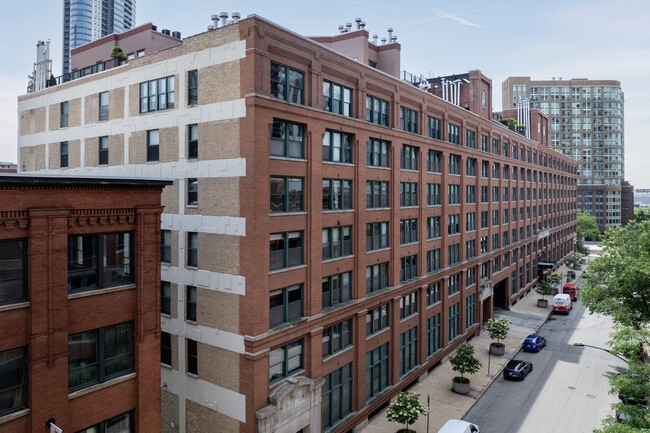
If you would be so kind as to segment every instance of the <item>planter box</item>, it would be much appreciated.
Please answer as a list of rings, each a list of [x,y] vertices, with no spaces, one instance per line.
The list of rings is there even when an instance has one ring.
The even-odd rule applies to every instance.
[[[471,389],[470,387],[470,383],[459,383],[452,380],[452,391],[459,394],[467,394],[469,393]]]
[[[490,345],[490,354],[496,356],[503,356],[505,353],[505,346],[501,347],[496,347],[492,345]]]
[[[548,308],[548,300],[544,299],[538,299],[537,302],[537,306],[541,308]]]

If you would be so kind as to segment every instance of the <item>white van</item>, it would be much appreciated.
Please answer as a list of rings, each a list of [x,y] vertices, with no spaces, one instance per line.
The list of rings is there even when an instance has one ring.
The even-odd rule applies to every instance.
[[[571,296],[568,294],[563,293],[555,295],[552,301],[552,308],[554,313],[558,313],[560,312],[568,314],[572,308]]]
[[[479,433],[479,427],[476,425],[466,421],[455,419],[449,419],[443,426],[438,433]]]

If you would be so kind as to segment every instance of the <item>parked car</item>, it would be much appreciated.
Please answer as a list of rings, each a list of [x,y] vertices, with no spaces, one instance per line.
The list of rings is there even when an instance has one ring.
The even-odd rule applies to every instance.
[[[553,297],[552,304],[553,312],[558,313],[562,312],[568,315],[572,308],[572,304],[570,296],[567,294],[558,294]]]
[[[578,288],[576,284],[570,284],[564,284],[562,293],[567,294],[570,296],[572,301],[577,301],[578,293]]]
[[[513,359],[508,362],[503,372],[504,379],[518,379],[523,380],[528,373],[532,372],[533,368],[533,364],[527,361]]]
[[[525,338],[521,348],[525,351],[532,351],[539,352],[546,344],[546,340],[543,336],[532,334]]]
[[[622,411],[617,410],[615,413],[616,423],[622,423],[626,420],[632,420],[637,419],[642,417],[643,413],[647,408],[643,406],[631,405],[625,404],[622,408],[621,407]]]
[[[479,427],[472,423],[466,421],[455,419],[449,419],[437,433],[479,433]]]

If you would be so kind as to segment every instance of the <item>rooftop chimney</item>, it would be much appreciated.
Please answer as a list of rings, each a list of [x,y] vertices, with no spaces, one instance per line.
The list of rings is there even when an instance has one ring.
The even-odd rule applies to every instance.
[[[383,46],[384,45],[386,44],[386,38],[381,38],[381,42]]]
[[[213,25],[208,25],[207,28],[208,32],[209,31],[215,30],[214,29]]]
[[[231,17],[236,24],[241,18],[241,14],[238,12],[233,12],[231,15]]]
[[[345,27],[343,25],[339,25],[338,28],[339,32],[341,33],[345,33]]]
[[[360,26],[360,29],[364,29],[366,25],[366,24],[365,22],[361,22],[359,26]]]
[[[388,34],[388,39],[389,43],[392,42],[393,37],[392,36],[393,29],[392,28],[388,28],[387,30]]]
[[[378,36],[379,35],[375,34],[373,36],[373,41],[374,45],[377,45],[378,41]]]
[[[211,19],[213,22],[212,27],[214,28],[212,29],[217,29],[219,26],[219,16],[215,14],[213,15],[211,15]]]
[[[352,27],[352,24],[350,23],[346,23],[346,26],[347,32],[351,32],[350,31]]]
[[[229,16],[230,15],[226,12],[221,12],[220,15],[221,21],[221,25],[222,27],[226,25],[227,24],[227,20]]]
[[[361,25],[362,19],[360,18],[356,18],[355,21],[357,30],[361,29]]]

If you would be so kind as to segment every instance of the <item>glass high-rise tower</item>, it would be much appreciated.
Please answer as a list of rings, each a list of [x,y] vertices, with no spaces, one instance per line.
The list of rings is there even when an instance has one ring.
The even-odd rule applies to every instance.
[[[599,227],[625,225],[627,221],[626,213],[622,211],[622,198],[625,193],[624,182],[624,97],[619,80],[591,80],[584,78],[541,80],[533,80],[529,77],[508,77],[502,84],[502,109],[515,108],[520,101],[529,99],[531,108],[538,108],[549,117],[549,126],[550,146],[556,150],[575,159],[578,163],[578,190],[577,205],[578,209],[596,216]]]
[[[63,33],[63,74],[70,72],[70,54],[72,49],[113,33],[121,33],[135,27],[135,14],[136,0],[64,0]]]

